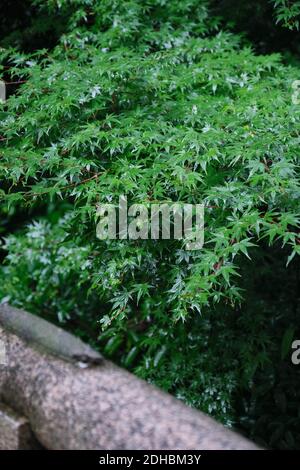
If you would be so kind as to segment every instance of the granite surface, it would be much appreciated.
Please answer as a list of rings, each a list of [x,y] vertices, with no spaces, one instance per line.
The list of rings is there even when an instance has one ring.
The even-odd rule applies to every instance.
[[[83,360],[65,360],[63,353],[51,352],[50,348],[41,348],[41,335],[22,334],[22,329],[29,318],[27,312],[0,305],[0,339],[6,346],[7,363],[0,366],[0,399],[23,416],[27,418],[35,435],[43,446],[49,449],[103,449],[107,450],[120,449],[162,449],[257,449],[254,444],[241,436],[225,428],[206,415],[186,406],[176,399],[141,380],[124,370],[105,360],[95,363]],[[54,335],[56,327],[42,321],[43,336],[47,336],[45,328],[49,325],[49,332]],[[30,316],[30,321],[35,323],[34,328],[38,332],[41,319]],[[68,350],[68,358],[76,356],[76,346],[70,346]],[[17,330],[7,319],[14,317],[19,326]]]
[[[39,449],[39,446],[31,431],[30,425],[27,419],[17,414],[14,410],[10,409],[7,405],[0,403],[0,450],[20,450]]]

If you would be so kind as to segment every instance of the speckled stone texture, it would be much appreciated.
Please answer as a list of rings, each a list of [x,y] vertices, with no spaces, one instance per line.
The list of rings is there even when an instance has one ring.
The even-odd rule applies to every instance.
[[[29,423],[27,419],[18,415],[15,411],[12,410],[4,404],[0,403],[0,450],[19,450],[38,449],[39,445],[32,434]]]
[[[255,445],[238,434],[226,429],[204,414],[187,407],[177,400],[137,378],[107,361],[103,361],[102,365],[95,365],[85,368],[41,349],[35,345],[34,341],[22,338],[22,331],[18,335],[7,328],[4,318],[10,310],[14,312],[26,323],[27,313],[5,306],[0,306],[0,338],[7,346],[7,364],[0,367],[0,399],[29,420],[33,432],[43,446],[49,449],[97,449],[114,450],[135,449],[152,450],[185,449],[256,449]],[[36,317],[37,327],[40,320]]]

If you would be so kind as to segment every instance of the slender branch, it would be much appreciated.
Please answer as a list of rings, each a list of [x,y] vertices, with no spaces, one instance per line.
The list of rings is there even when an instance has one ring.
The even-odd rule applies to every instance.
[[[15,85],[22,84],[27,82],[27,80],[19,80],[21,81],[16,81],[6,82],[6,81],[4,82],[6,86],[7,85]]]
[[[71,188],[77,187],[81,185],[85,184],[93,180],[98,178],[104,172],[97,172],[99,173],[95,173],[94,175],[79,182],[71,183],[61,188],[57,188],[60,190],[58,191],[64,191]],[[27,197],[37,197],[46,194],[48,194],[48,191],[43,191],[45,192],[37,193],[24,193],[24,196]]]

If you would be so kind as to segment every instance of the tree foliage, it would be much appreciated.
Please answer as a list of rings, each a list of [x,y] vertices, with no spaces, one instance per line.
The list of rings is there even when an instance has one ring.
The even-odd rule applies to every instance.
[[[277,21],[283,23],[283,25],[289,29],[295,29],[299,30],[300,8],[300,2],[297,0],[273,0],[275,11],[276,11]]]
[[[282,64],[280,54],[257,55],[236,35],[219,29],[220,19],[210,14],[207,1],[191,0],[170,3],[163,0],[72,0],[43,2],[36,0],[33,4],[63,18],[65,31],[54,48],[26,52],[9,48],[1,49],[4,79],[21,85],[1,108],[0,198],[3,230],[7,231],[14,220],[24,216],[29,224],[5,238],[4,247],[6,258],[0,272],[0,296],[4,300],[65,323],[137,374],[171,391],[179,398],[210,413],[230,425],[245,419],[249,429],[250,401],[254,415],[259,407],[251,394],[255,383],[276,355],[279,333],[269,328],[275,311],[265,318],[250,301],[248,309],[239,307],[248,290],[245,281],[251,279],[251,266],[259,267],[259,251],[268,245],[283,253],[288,270],[295,266],[300,252],[299,223],[299,170],[298,157],[300,108],[292,102],[292,83],[300,77],[298,68]],[[125,194],[132,203],[175,201],[205,204],[205,244],[203,250],[188,252],[181,241],[108,240],[99,242],[96,237],[96,205],[102,202],[118,203],[118,197]],[[289,445],[290,421],[283,423],[282,433],[267,443],[284,447]],[[280,20],[297,27],[297,9],[291,9],[293,21],[287,17],[284,2],[275,2]],[[293,433],[294,447],[299,446],[299,436]],[[287,318],[297,326],[293,311]],[[278,370],[275,365],[271,372],[277,378]],[[248,400],[237,400],[244,393]],[[237,418],[237,407],[243,408]],[[224,352],[223,361],[217,352]]]

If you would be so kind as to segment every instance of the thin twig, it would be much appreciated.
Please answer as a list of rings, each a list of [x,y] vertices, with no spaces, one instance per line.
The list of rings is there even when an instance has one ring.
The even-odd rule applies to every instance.
[[[15,85],[22,84],[27,82],[27,80],[21,80],[23,81],[18,81],[6,82],[6,81],[4,82],[6,86],[7,85]]]
[[[99,178],[97,177],[104,173],[103,172],[99,172],[90,177],[85,179],[79,182],[71,183],[61,188],[57,188],[60,190],[58,191],[64,191],[68,189],[80,186],[80,185],[85,184],[93,180]],[[43,191],[45,192],[37,193],[24,193],[24,196],[27,197],[37,197],[46,194],[48,194],[48,191]]]

